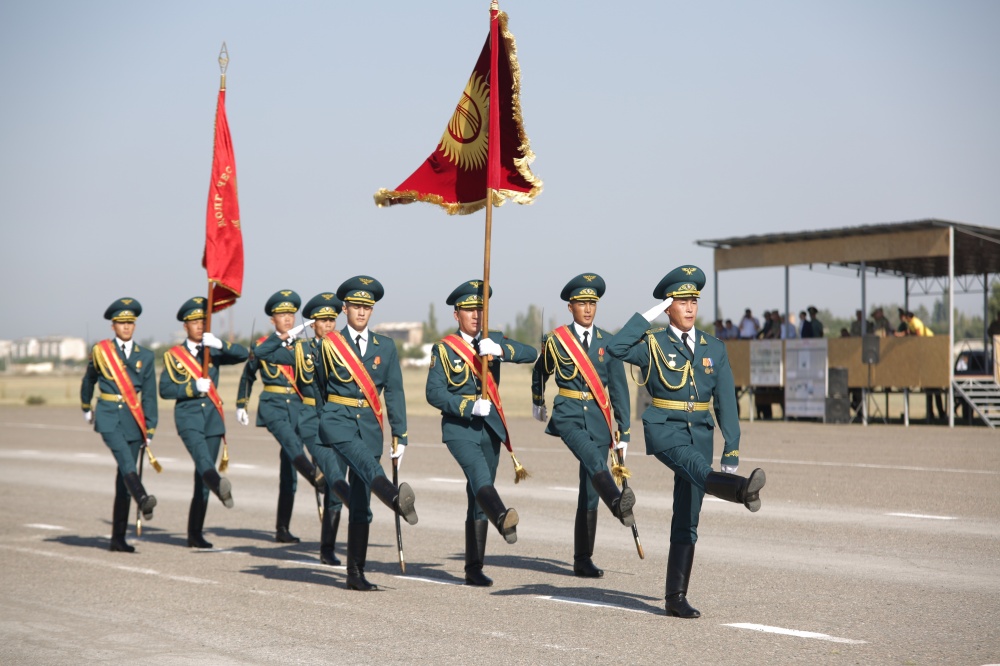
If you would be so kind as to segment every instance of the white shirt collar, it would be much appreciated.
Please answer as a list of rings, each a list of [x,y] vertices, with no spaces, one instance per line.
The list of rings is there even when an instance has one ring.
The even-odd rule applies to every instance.
[[[198,343],[190,339],[186,339],[186,345],[193,355],[197,353],[197,349],[200,343]]]
[[[672,332],[678,340],[682,340],[683,333],[685,332],[676,327],[671,323],[669,326]],[[686,332],[688,335],[688,339],[690,342],[689,350],[690,348],[693,352],[695,333],[695,329],[693,328]]]
[[[464,340],[470,344],[472,344],[473,339],[479,339],[481,335],[471,336],[460,330],[459,328],[459,333]]]
[[[361,339],[362,343],[367,343],[369,335],[368,327],[360,331],[354,329],[348,323],[346,327],[348,331],[351,342],[354,342],[357,338],[358,335],[361,335]]]
[[[133,340],[123,341],[116,336],[115,339],[116,345],[120,350],[124,344],[125,348],[125,352],[126,356],[130,356],[133,348]]]
[[[594,338],[594,325],[585,328],[581,326],[574,321],[572,325],[578,337],[582,340],[584,331],[588,333],[588,338],[591,342]]]

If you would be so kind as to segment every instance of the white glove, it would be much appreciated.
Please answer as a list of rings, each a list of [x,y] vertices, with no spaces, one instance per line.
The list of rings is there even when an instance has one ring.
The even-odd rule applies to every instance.
[[[473,406],[472,413],[474,416],[485,417],[489,415],[491,408],[491,404],[489,400],[480,398],[475,401]]]
[[[627,453],[628,443],[627,441],[620,441],[616,443],[615,448],[620,452],[619,454],[622,461],[624,461]]]
[[[533,405],[532,410],[533,416],[537,421],[543,422],[547,420],[547,409],[544,404],[542,405]]]
[[[302,334],[305,328],[313,324],[313,320],[305,319],[302,324],[296,326],[291,329],[287,332],[288,340],[289,341],[293,340]]]
[[[93,420],[93,412],[90,410],[88,410],[83,413],[83,416],[88,424],[92,424]]]
[[[479,341],[479,356],[491,355],[501,360],[503,351],[500,345],[491,339],[487,338],[484,338]]]
[[[206,394],[210,391],[212,384],[210,378],[198,378],[195,380],[197,392]]]
[[[237,422],[244,426],[249,426],[249,419],[248,412],[243,408],[237,408],[236,413],[236,418]]]
[[[725,465],[721,465],[721,471],[725,473],[732,474],[736,474],[738,469],[738,465],[734,466]]]
[[[204,332],[202,343],[206,346],[212,348],[219,349],[223,349],[223,342],[212,333],[208,331]]]
[[[149,437],[147,437],[145,441],[145,446],[147,446],[148,447],[151,443],[151,438]]]
[[[669,296],[667,299],[656,305],[642,315],[647,321],[651,322],[657,318],[661,314],[672,304],[673,298]]]
[[[391,453],[391,459],[396,460],[395,466],[397,471],[401,470],[403,456],[405,452],[406,445],[402,444],[397,444],[395,453]]]

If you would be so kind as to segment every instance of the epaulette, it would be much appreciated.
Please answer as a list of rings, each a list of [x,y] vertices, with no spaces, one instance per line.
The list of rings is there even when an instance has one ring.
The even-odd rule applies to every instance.
[[[657,328],[653,328],[646,330],[646,335],[653,334],[667,330],[666,327],[659,327]]]

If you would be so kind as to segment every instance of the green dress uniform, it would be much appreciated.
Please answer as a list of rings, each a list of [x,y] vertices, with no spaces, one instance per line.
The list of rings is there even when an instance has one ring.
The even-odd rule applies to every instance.
[[[331,340],[325,338],[320,341],[320,362],[316,362],[316,379],[323,400],[319,408],[319,433],[322,444],[331,447],[345,459],[350,468],[348,478],[350,487],[347,568],[349,588],[361,591],[378,589],[364,578],[364,571],[371,518],[370,497],[372,493],[412,525],[417,522],[413,492],[407,483],[401,483],[398,488],[387,478],[380,462],[383,446],[383,430],[365,395],[347,367],[340,359]],[[395,342],[390,338],[367,330],[368,341],[364,352],[357,344],[358,333],[346,326],[340,332],[351,346],[373,382],[375,391],[383,396],[392,438],[401,446],[407,445],[405,398],[401,369]],[[345,303],[371,307],[384,295],[384,289],[378,280],[360,274],[347,280],[337,289],[337,297]]]
[[[321,340],[317,338],[300,338],[295,340],[293,348],[285,345],[277,334],[272,334],[256,347],[256,355],[265,362],[294,366],[297,384],[302,397],[302,405],[295,430],[325,478],[324,507],[321,532],[320,560],[324,564],[340,566],[341,562],[335,553],[335,542],[340,522],[343,503],[349,501],[349,488],[345,478],[347,474],[347,461],[330,446],[322,442],[319,436],[319,412],[316,406],[322,404],[321,388],[315,380],[315,367],[320,358]],[[311,299],[303,309],[303,317],[312,320],[335,320],[342,309],[342,303],[333,292],[324,292]]]
[[[760,508],[759,491],[764,484],[764,471],[755,469],[749,479],[732,474],[712,471],[713,437],[717,422],[725,441],[721,465],[734,469],[738,466],[740,435],[734,381],[724,343],[709,334],[692,328],[685,339],[670,327],[653,327],[641,314],[635,314],[608,344],[608,353],[640,368],[641,381],[652,398],[652,404],[642,415],[647,455],[652,455],[674,472],[674,500],[666,583],[667,614],[683,617],[699,617],[700,613],[686,602],[686,597],[703,498],[706,492],[728,501],[743,503],[753,512]],[[665,276],[652,292],[657,299],[698,299],[706,281],[704,272],[694,266],[681,266]],[[714,406],[715,420],[709,405]]]
[[[488,527],[487,518],[509,543],[516,542],[517,511],[505,506],[494,485],[499,461],[500,447],[509,437],[498,410],[492,408],[485,417],[474,415],[473,410],[477,397],[483,395],[484,389],[464,359],[444,342],[438,342],[433,348],[425,390],[427,402],[441,411],[442,440],[461,468],[467,480],[466,553],[465,577],[468,584],[487,587],[493,582],[482,573]],[[508,338],[498,331],[489,331],[488,338],[501,347],[502,354],[489,362],[488,369],[499,387],[501,363],[532,363],[538,354],[535,348]],[[446,302],[457,310],[482,310],[484,302],[482,280],[463,281],[449,296]],[[458,330],[457,334],[473,349],[477,358],[480,341]]]
[[[301,540],[292,534],[289,529],[297,486],[296,469],[313,487],[322,488],[326,486],[321,474],[305,454],[304,445],[296,431],[303,405],[293,378],[291,382],[278,365],[262,360],[256,352],[257,342],[252,340],[249,358],[244,366],[237,394],[237,408],[245,410],[249,404],[254,383],[259,373],[263,387],[258,402],[256,421],[257,427],[266,427],[280,445],[279,491],[276,515],[276,541],[283,543],[297,543]],[[282,290],[272,295],[265,304],[265,313],[270,317],[284,313],[296,314],[301,303],[299,295],[291,290]]]
[[[212,545],[203,538],[202,533],[209,492],[215,493],[228,509],[232,507],[231,484],[227,478],[221,477],[214,467],[225,431],[225,422],[210,398],[197,390],[195,377],[189,373],[182,361],[186,360],[201,368],[202,346],[187,340],[177,353],[188,355],[182,359],[176,356],[174,351],[166,351],[159,383],[160,398],[176,401],[174,416],[176,429],[195,464],[194,489],[188,523],[188,547],[211,549]],[[242,363],[248,359],[248,349],[238,344],[225,342],[221,349],[210,348],[209,380],[217,387],[220,366]],[[183,304],[177,314],[178,321],[189,322],[205,318],[204,305],[206,298],[194,297]]]
[[[607,463],[610,446],[615,437],[587,382],[576,363],[552,331],[543,337],[543,350],[534,367],[532,377],[532,398],[534,406],[544,408],[544,393],[546,381],[554,374],[559,391],[553,402],[552,414],[545,431],[549,435],[560,437],[579,462],[579,489],[574,531],[574,574],[581,577],[602,577],[604,572],[593,564],[592,557],[596,535],[598,499],[602,499],[616,517],[629,527],[635,523],[631,510],[636,500],[630,487],[619,491]],[[606,391],[617,427],[618,441],[629,442],[631,410],[624,364],[607,353],[607,344],[612,336],[606,331],[592,325],[592,332],[574,321],[568,326],[592,364],[602,387]],[[561,299],[570,303],[597,303],[606,290],[605,281],[598,274],[586,273],[571,279],[561,291]]]
[[[124,400],[110,370],[99,361],[101,354],[95,345],[81,383],[81,405],[85,415],[93,414],[93,424],[117,462],[110,551],[134,553],[135,548],[126,542],[129,502],[130,495],[136,501],[146,520],[151,519],[157,499],[146,493],[137,470],[137,459],[146,443],[143,433]],[[156,396],[154,358],[151,351],[130,340],[126,343],[116,336],[111,342],[139,398],[145,422],[146,437],[152,439],[158,420],[158,408]],[[110,305],[104,315],[105,319],[119,323],[134,323],[142,311],[141,303],[131,298],[120,298]],[[91,405],[96,387],[98,394],[98,402],[95,410]]]

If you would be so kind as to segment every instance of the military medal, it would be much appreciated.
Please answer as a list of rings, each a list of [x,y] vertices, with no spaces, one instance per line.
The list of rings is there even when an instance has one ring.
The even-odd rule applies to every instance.
[[[675,360],[676,354],[668,354],[669,358],[667,365],[672,368],[676,367],[676,362]]]
[[[604,359],[605,349],[606,348],[602,347],[598,349],[599,358],[599,362],[603,363]]]
[[[373,360],[373,369],[377,370],[378,366],[380,363],[380,356],[376,356]]]
[[[704,370],[706,374],[713,374],[713,362],[711,358],[707,358],[703,358],[703,364]]]
[[[136,363],[136,370],[141,370],[142,366],[142,361],[140,360],[139,359]]]

